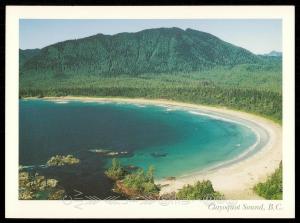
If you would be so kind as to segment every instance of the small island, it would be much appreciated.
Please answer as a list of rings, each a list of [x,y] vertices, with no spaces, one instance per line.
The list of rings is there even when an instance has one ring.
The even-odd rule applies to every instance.
[[[47,165],[50,166],[57,166],[72,165],[77,164],[81,161],[77,158],[76,158],[72,155],[62,156],[64,155],[57,155],[52,157],[47,161]]]
[[[141,199],[145,199],[146,196],[148,200],[149,199],[159,199],[159,190],[160,190],[159,186],[154,183],[154,167],[150,166],[146,172],[143,169],[139,168],[135,171],[131,172],[122,167],[119,161],[113,157],[111,166],[105,173],[109,178],[115,181],[115,187],[114,191],[122,194],[130,199],[135,199],[133,200]]]

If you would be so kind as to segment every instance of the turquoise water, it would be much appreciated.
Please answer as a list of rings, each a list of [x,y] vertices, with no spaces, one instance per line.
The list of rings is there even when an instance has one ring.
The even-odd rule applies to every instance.
[[[170,143],[164,143],[160,145],[152,146],[147,146],[135,152],[133,157],[126,158],[120,158],[123,164],[140,166],[145,169],[152,164],[156,170],[155,177],[160,178],[171,176],[179,176],[202,170],[208,169],[231,160],[241,154],[256,142],[256,135],[249,127],[235,123],[222,120],[218,120],[204,115],[196,114],[194,112],[179,110],[175,110],[169,111],[164,108],[160,108],[147,106],[148,112],[148,116],[154,116],[163,122],[167,122],[169,126],[177,131],[181,139],[177,139]],[[160,154],[163,156],[155,156],[152,154]]]
[[[158,179],[169,176],[178,176],[205,169],[233,159],[244,152],[257,141],[256,135],[249,127],[237,123],[198,114],[198,112],[171,107],[117,103],[90,102],[70,101],[66,103],[34,99],[32,100],[20,100],[20,122],[19,157],[20,165],[42,165],[52,156],[58,154],[72,154],[80,158],[82,162],[79,166],[61,170],[42,170],[47,174],[60,179],[65,186],[71,190],[74,186],[81,189],[98,195],[109,194],[108,189],[111,185],[103,173],[106,167],[111,163],[111,159],[88,151],[92,149],[108,148],[114,151],[126,151],[130,155],[123,157],[118,157],[123,165],[132,165],[146,168],[152,164],[155,168],[155,177]]]

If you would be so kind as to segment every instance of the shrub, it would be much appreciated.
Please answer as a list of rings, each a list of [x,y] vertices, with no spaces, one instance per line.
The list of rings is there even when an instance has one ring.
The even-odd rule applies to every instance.
[[[159,192],[159,188],[158,187],[154,182],[153,174],[154,172],[154,167],[152,166],[150,166],[145,174],[145,172],[143,169],[139,169],[139,170],[133,173],[126,175],[123,182],[125,186],[131,189],[144,194],[156,194]]]
[[[121,165],[119,161],[115,158],[113,158],[112,161],[112,165],[109,169],[105,171],[105,174],[110,178],[116,180],[123,178],[125,176],[126,172],[122,166]]]
[[[272,175],[268,177],[268,178],[265,182],[255,185],[254,190],[258,195],[270,200],[281,200],[282,198],[282,193],[283,189],[282,184],[282,162],[280,162],[279,166]]]
[[[203,182],[198,181],[192,186],[193,185],[189,185],[189,184],[180,189],[176,194],[176,198],[178,199],[185,200],[220,200],[224,198],[224,196],[220,193],[215,191],[213,188],[211,181],[207,180],[208,181],[201,181]]]

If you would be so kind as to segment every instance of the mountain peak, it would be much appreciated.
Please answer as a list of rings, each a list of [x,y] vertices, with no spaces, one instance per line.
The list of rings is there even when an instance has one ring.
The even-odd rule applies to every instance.
[[[211,68],[215,66],[232,65],[247,63],[254,63],[260,61],[259,57],[244,49],[228,43],[211,34],[188,28],[184,30],[177,27],[166,28],[165,26],[160,28],[148,29],[132,33],[120,33],[113,35],[98,34],[90,37],[74,40],[65,41],[43,48],[33,57],[22,57],[28,59],[22,62],[22,69],[28,71],[46,71],[49,73],[63,73],[68,74],[81,73],[85,73],[101,75],[106,74],[127,74],[160,73],[185,72],[197,71]]]
[[[267,56],[280,57],[282,56],[282,52],[276,51],[274,50],[269,53],[263,55]]]

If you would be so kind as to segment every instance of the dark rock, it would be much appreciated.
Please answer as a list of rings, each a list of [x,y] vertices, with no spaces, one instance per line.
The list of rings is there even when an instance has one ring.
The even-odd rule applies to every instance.
[[[169,154],[167,153],[153,152],[155,153],[151,153],[152,156],[156,158],[163,157],[165,157]]]

